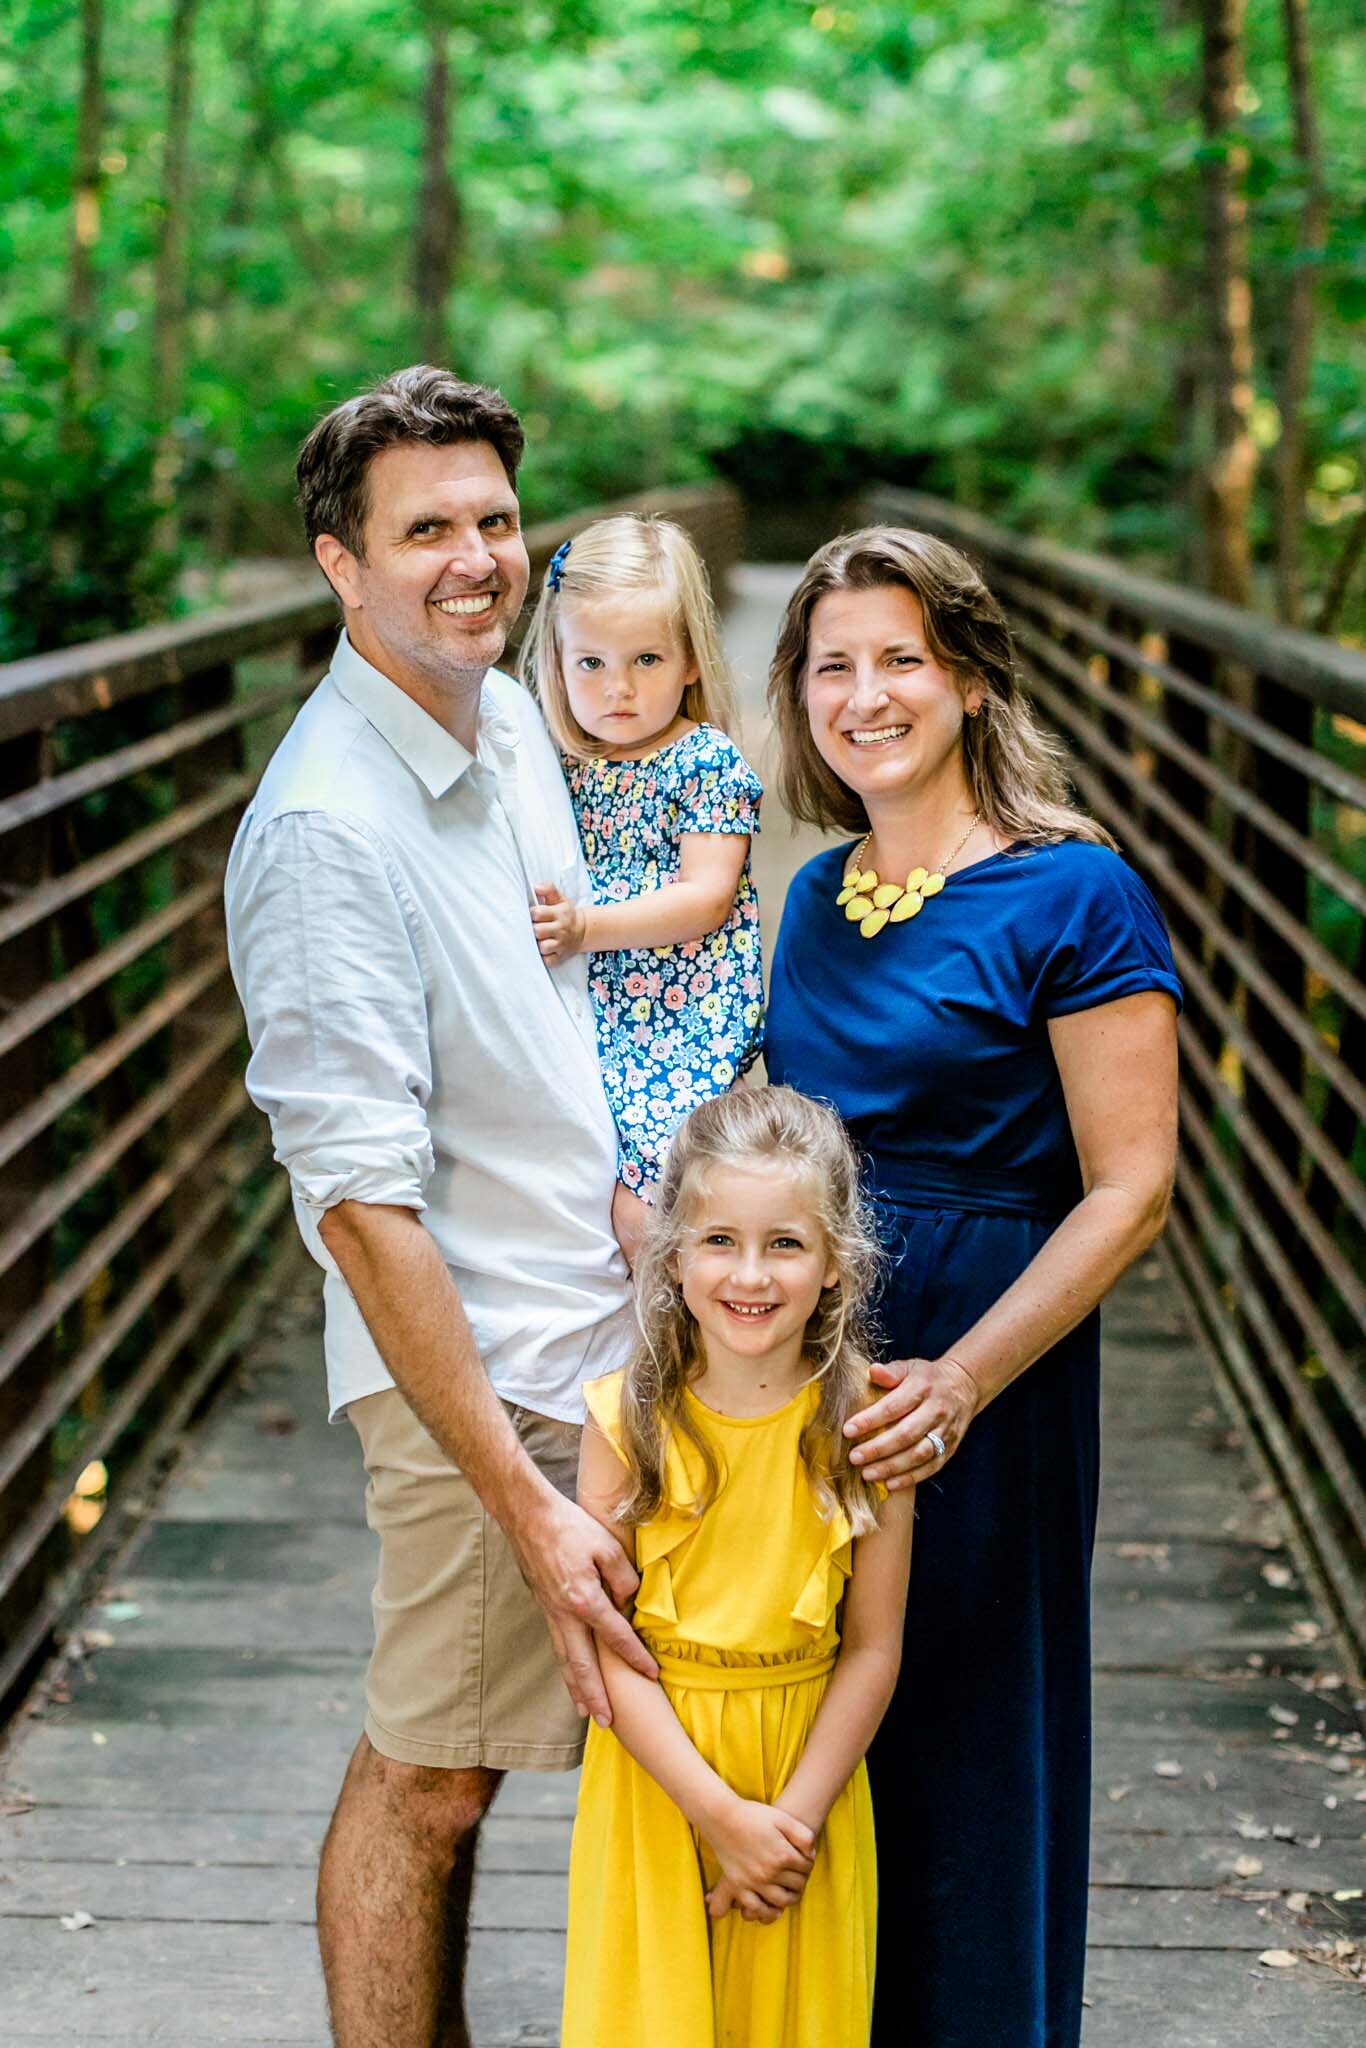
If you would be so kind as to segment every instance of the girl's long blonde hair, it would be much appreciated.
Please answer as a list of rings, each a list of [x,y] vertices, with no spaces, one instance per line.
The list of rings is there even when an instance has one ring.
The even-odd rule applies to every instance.
[[[806,689],[813,611],[819,599],[830,591],[904,587],[921,603],[927,648],[964,691],[975,682],[984,692],[978,714],[962,721],[963,766],[971,799],[987,824],[1007,842],[1074,838],[1115,846],[1109,832],[1070,802],[1066,749],[1060,738],[1039,724],[1018,678],[1010,629],[1002,609],[967,556],[938,538],[913,530],[880,525],[836,538],[813,554],[787,607],[770,670],[768,702],[780,739],[779,791],[788,812],[798,820],[862,835],[870,823],[861,799],[842,782],[817,751],[806,712]]]
[[[697,678],[684,692],[681,708],[686,718],[731,733],[735,722],[733,684],[721,647],[720,628],[703,561],[691,537],[676,523],[654,515],[622,514],[593,523],[573,538],[558,570],[558,586],[545,579],[519,658],[519,677],[539,702],[547,725],[562,753],[574,759],[602,758],[611,745],[586,733],[572,714],[560,656],[557,618],[564,603],[612,602],[632,593],[656,594],[668,607],[670,622],[689,661],[697,668]]]
[[[673,1137],[636,1272],[636,1302],[641,1341],[626,1370],[621,1410],[621,1442],[631,1487],[615,1512],[618,1520],[632,1526],[651,1521],[666,1503],[665,1457],[670,1433],[686,1438],[702,1458],[703,1484],[690,1509],[700,1515],[723,1483],[716,1456],[688,1413],[684,1390],[704,1369],[696,1323],[682,1296],[676,1268],[711,1168],[774,1164],[801,1174],[824,1233],[824,1248],[838,1276],[823,1292],[806,1331],[805,1356],[811,1378],[819,1384],[819,1403],[801,1437],[801,1455],[824,1516],[843,1508],[856,1536],[876,1526],[878,1493],[848,1461],[843,1425],[869,1399],[867,1308],[880,1257],[869,1211],[862,1196],[854,1150],[834,1110],[784,1086],[734,1090],[709,1100],[691,1113]]]

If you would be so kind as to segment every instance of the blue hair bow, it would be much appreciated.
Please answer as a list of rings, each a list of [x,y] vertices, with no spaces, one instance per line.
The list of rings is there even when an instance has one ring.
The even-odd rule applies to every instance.
[[[552,591],[558,592],[561,586],[564,564],[570,552],[571,542],[567,539],[556,550],[552,556],[547,573],[547,584]]]

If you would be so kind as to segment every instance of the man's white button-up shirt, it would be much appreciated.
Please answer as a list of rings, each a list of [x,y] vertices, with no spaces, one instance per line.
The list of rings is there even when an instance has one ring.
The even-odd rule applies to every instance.
[[[539,957],[529,913],[534,885],[550,881],[573,899],[588,895],[571,807],[553,748],[531,699],[511,678],[492,670],[483,684],[476,757],[355,650],[343,632],[329,673],[303,707],[267,768],[233,843],[225,881],[230,957],[253,1048],[245,1082],[272,1123],[276,1158],[288,1169],[300,1231],[324,1273],[325,1345],[331,1413],[392,1383],[353,1297],[322,1242],[317,1223],[326,1208],[347,1199],[419,1209],[452,1274],[493,1386],[506,1399],[562,1420],[583,1419],[579,1383],[621,1364],[631,1338],[626,1269],[609,1223],[617,1156],[614,1124],[601,1086],[584,957],[548,970]]]

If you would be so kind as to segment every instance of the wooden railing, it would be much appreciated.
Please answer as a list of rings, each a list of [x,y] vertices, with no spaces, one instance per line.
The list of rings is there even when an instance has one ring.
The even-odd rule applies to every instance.
[[[338,627],[338,609],[320,579],[302,575],[297,594],[133,633],[0,668],[0,1528],[0,1707],[13,1698],[94,1572],[110,1554],[176,1435],[247,1342],[295,1249],[286,1178],[271,1168],[269,1131],[242,1091],[243,1036],[228,971],[221,899],[223,864],[237,820],[270,751],[324,666]],[[719,588],[739,549],[740,501],[725,488],[647,494],[627,503],[666,511],[694,532]],[[589,512],[528,534],[537,579],[555,547],[597,513]]]
[[[1181,1165],[1165,1244],[1221,1383],[1297,1521],[1301,1552],[1361,1656],[1366,1653],[1366,1183],[1366,998],[1362,952],[1366,907],[1366,656],[1315,635],[1279,629],[1250,613],[1053,546],[1013,536],[946,502],[889,488],[871,493],[866,516],[933,531],[961,546],[977,563],[1012,617],[1026,680],[1052,726],[1071,743],[1077,794],[1154,885],[1167,913],[1184,990]]]

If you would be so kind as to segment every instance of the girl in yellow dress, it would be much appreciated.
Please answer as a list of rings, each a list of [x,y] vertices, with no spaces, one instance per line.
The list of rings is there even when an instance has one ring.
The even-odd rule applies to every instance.
[[[588,1385],[579,1499],[625,1542],[640,1574],[634,1622],[661,1669],[655,1684],[599,1645],[613,1726],[590,1728],[572,1850],[563,2048],[859,2048],[868,2038],[873,1984],[876,1877],[872,1814],[863,1758],[898,1676],[914,1491],[883,1496],[846,1463],[844,1424],[868,1397],[862,1320],[876,1257],[851,1148],[834,1113],[786,1088],[722,1094],[693,1111],[672,1142],[636,1278],[643,1341],[629,1368]]]

